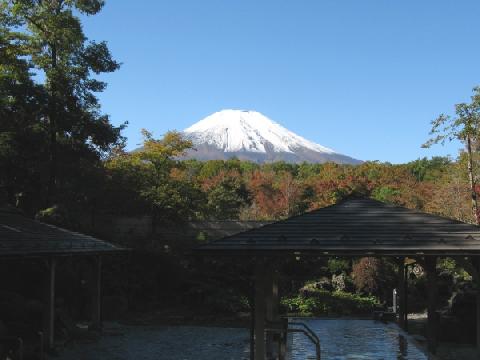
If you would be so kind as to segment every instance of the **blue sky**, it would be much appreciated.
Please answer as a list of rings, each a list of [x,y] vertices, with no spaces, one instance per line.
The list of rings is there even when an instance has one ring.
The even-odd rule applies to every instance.
[[[458,143],[426,150],[419,147],[428,138],[429,122],[441,113],[452,113],[453,104],[469,100],[472,87],[480,83],[480,2],[476,0],[401,0],[201,0],[144,0],[140,1],[109,0],[100,14],[84,19],[84,30],[90,39],[107,41],[115,58],[124,64],[118,72],[102,76],[110,85],[100,96],[104,111],[110,114],[114,123],[130,122],[125,134],[129,138],[128,147],[133,149],[140,141],[140,128],[146,128],[159,137],[168,130],[183,129],[213,112],[227,108],[257,110],[300,135],[342,153],[364,160],[377,160],[395,163],[406,162],[424,156],[455,154],[462,145]]]

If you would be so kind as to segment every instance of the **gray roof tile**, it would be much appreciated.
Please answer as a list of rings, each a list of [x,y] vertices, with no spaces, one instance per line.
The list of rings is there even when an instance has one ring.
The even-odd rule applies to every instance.
[[[426,254],[465,255],[480,254],[480,227],[455,220],[383,203],[372,199],[349,198],[337,204],[227,237],[199,247],[196,251],[215,253],[230,253],[234,254],[258,252],[267,255],[277,252],[301,252],[307,254],[356,255],[413,255]]]
[[[100,240],[90,236],[71,231],[51,225],[39,222],[26,217],[14,209],[6,207],[0,207],[0,257],[15,256],[42,256],[53,255],[86,254],[101,253],[122,251],[124,249],[108,242]]]

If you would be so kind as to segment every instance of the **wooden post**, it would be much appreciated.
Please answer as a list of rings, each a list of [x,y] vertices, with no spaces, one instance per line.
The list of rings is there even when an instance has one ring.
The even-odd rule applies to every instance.
[[[273,317],[273,321],[280,325],[281,320],[280,317],[280,307],[279,284],[279,275],[278,271],[273,271],[272,292],[272,296],[273,300],[272,307]],[[273,356],[274,359],[280,359],[281,343],[281,334],[277,334],[276,338],[277,340],[277,345],[275,348]]]
[[[44,303],[43,326],[44,341],[45,349],[49,350],[54,347],[54,338],[55,304],[55,288],[56,266],[56,258],[52,258],[47,261],[47,271],[45,275],[44,286]]]
[[[405,285],[406,281],[405,260],[402,256],[397,263],[398,265],[398,291],[397,293],[399,298],[398,307],[398,323],[400,327],[404,330],[406,329],[405,314],[406,310],[405,308],[405,304],[406,286]],[[396,311],[396,309],[393,310]]]
[[[274,308],[273,301],[274,303],[273,292],[273,270],[271,266],[268,266],[266,270],[265,283],[266,288],[265,289],[266,314],[266,321],[270,322],[274,321]],[[266,356],[268,360],[273,357],[274,346],[273,345],[273,333],[267,331],[266,336]]]
[[[480,359],[480,257],[472,257],[471,261],[473,268],[472,274],[471,274],[473,278],[476,283],[477,290],[476,299],[476,340],[477,354]]]
[[[273,301],[272,306],[273,317],[273,321],[280,321],[280,313],[279,309],[280,305],[279,288],[279,275],[278,271],[274,271],[272,274],[272,297]]]
[[[92,286],[92,312],[91,314],[92,328],[97,329],[101,329],[101,315],[102,295],[101,291],[102,283],[102,260],[101,256],[97,256],[94,260],[95,264],[94,269],[94,276]]]
[[[255,317],[255,297],[253,294],[251,305],[251,309],[250,334],[250,360],[255,360],[255,324],[256,326]],[[252,288],[252,292],[255,293],[255,287],[253,284]]]
[[[278,283],[278,273],[275,269],[271,267],[267,272],[266,291],[266,312],[267,320],[274,323],[278,324],[280,320],[279,311]],[[279,346],[275,347],[274,334],[271,332],[267,333],[266,338],[266,342],[267,358],[272,359],[277,357],[278,347]]]
[[[436,256],[429,256],[425,258],[425,268],[427,275],[427,289],[428,305],[427,309],[428,313],[427,334],[428,349],[432,354],[436,354],[437,344],[437,333],[438,319],[436,311],[438,291],[437,286],[436,261]]]
[[[480,358],[480,289],[477,289],[476,300],[476,343],[478,358]]]
[[[265,329],[266,307],[265,297],[266,281],[265,265],[260,261],[256,263],[255,276],[255,360],[266,360],[265,353]]]
[[[286,331],[281,334],[279,341],[279,347],[278,360],[286,360],[287,356],[287,348],[288,332]],[[284,318],[286,319],[281,319],[281,321],[283,325],[283,329],[288,329],[288,319]]]
[[[404,315],[404,330],[408,332],[408,267],[407,263],[404,267],[404,280],[403,299],[402,298],[401,301],[403,307]]]

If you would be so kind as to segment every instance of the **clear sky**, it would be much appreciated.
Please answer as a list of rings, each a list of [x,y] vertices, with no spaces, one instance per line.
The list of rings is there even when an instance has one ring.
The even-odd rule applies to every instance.
[[[101,14],[84,19],[84,29],[90,39],[107,41],[115,58],[124,64],[118,72],[103,77],[110,84],[105,93],[100,95],[104,111],[110,114],[114,123],[130,122],[125,134],[128,138],[128,148],[135,148],[140,141],[140,128],[146,128],[159,137],[168,130],[183,129],[216,111],[227,108],[257,110],[298,134],[337,151],[362,160],[376,160],[400,163],[431,155],[456,155],[461,145],[437,146],[428,151],[419,147],[428,138],[429,122],[441,113],[451,113],[455,103],[469,101],[472,87],[480,84],[480,0],[219,0],[108,0]]]

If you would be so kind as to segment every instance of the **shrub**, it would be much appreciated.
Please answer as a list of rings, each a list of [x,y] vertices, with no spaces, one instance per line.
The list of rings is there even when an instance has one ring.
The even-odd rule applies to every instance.
[[[349,273],[350,269],[350,262],[348,259],[336,258],[329,258],[328,261],[327,266],[330,273],[333,274]]]
[[[396,282],[396,276],[392,262],[384,259],[371,257],[365,257],[356,262],[355,262],[352,268],[352,276],[355,287],[359,293],[378,296],[383,300],[385,300],[389,298],[393,287]]]
[[[330,292],[325,290],[317,289],[309,289],[307,295],[299,295],[294,297],[284,298],[281,303],[284,308],[287,312],[301,314],[302,316],[339,315],[356,315],[371,313],[378,304],[378,300],[374,297],[370,296],[364,296],[341,291]]]

